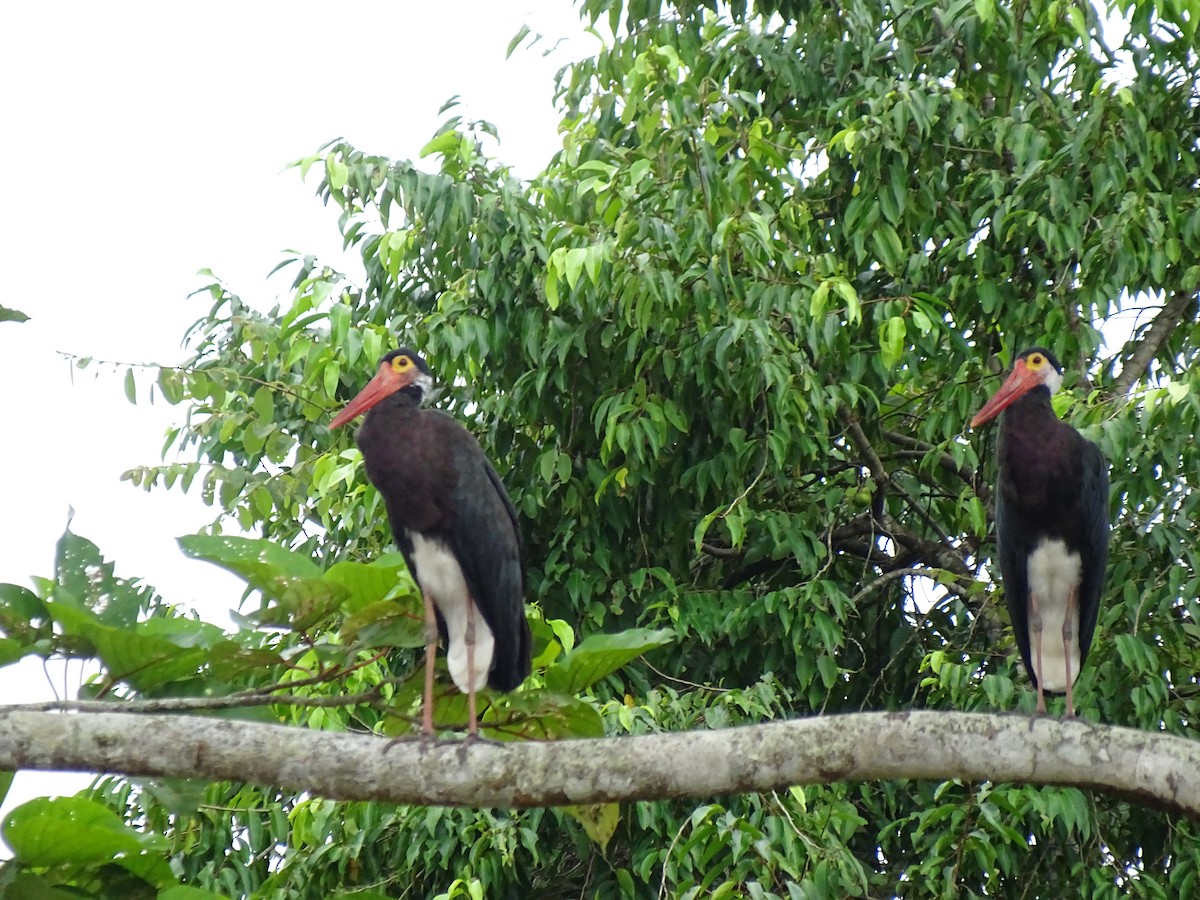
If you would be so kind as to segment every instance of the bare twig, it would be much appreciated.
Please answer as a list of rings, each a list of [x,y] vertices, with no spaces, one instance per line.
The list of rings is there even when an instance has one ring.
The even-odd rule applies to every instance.
[[[2,710],[19,710],[33,712],[106,713],[122,713],[144,715],[172,712],[211,711],[274,705],[313,708],[335,708],[377,702],[382,699],[381,685],[369,691],[355,694],[319,697],[295,695],[265,694],[258,691],[250,691],[219,697],[191,697],[146,699],[126,702],[106,701],[79,701],[57,700],[4,706]]]
[[[891,582],[904,577],[924,577],[936,581],[939,586],[956,595],[964,598],[968,596],[968,590],[957,583],[937,581],[938,572],[948,570],[935,570],[909,567],[890,571],[873,580],[857,592],[850,600],[850,606],[854,607],[867,596]],[[957,573],[953,573],[957,579],[967,577]]]

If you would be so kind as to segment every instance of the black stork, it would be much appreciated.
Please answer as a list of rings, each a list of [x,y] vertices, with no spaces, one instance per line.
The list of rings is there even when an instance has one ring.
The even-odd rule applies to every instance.
[[[523,610],[524,574],[522,547],[516,512],[497,474],[474,436],[450,415],[421,406],[432,385],[432,375],[423,358],[409,348],[400,348],[385,354],[374,377],[329,424],[337,429],[365,412],[367,416],[356,437],[368,477],[384,499],[395,540],[422,595],[425,614],[426,661],[422,727],[426,736],[433,733],[432,706],[435,655],[439,631],[446,639],[448,668],[455,685],[468,696],[469,735],[477,735],[476,692],[486,685],[498,691],[509,691],[521,684],[531,671],[531,633]]]
[[[1037,691],[1037,713],[1045,714],[1045,692],[1066,693],[1066,718],[1074,717],[1073,686],[1089,651],[1097,619],[1108,554],[1109,534],[1108,508],[1109,488],[1108,465],[1099,448],[1055,416],[1050,397],[1062,384],[1062,368],[1053,354],[1038,346],[1020,353],[1008,378],[970,422],[975,429],[1002,413],[998,442],[999,473],[995,513],[999,562],[1008,610],[1023,663]]]

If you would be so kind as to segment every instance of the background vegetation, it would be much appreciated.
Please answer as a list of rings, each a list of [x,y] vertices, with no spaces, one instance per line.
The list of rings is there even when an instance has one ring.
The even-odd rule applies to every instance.
[[[240,571],[254,592],[242,630],[229,636],[184,616],[146,586],[117,579],[92,543],[65,535],[55,578],[0,593],[0,662],[32,652],[97,656],[105,667],[91,691],[106,698],[240,695],[288,683],[293,694],[350,698],[334,707],[281,704],[265,713],[310,728],[402,730],[413,712],[411,595],[350,435],[327,431],[328,417],[363,384],[383,351],[402,342],[422,348],[444,388],[438,404],[472,427],[501,471],[523,520],[539,658],[531,684],[491,710],[493,734],[508,737],[701,729],[866,709],[1031,710],[1000,597],[988,575],[992,436],[964,428],[1016,351],[1039,342],[1071,368],[1056,407],[1112,460],[1113,549],[1097,641],[1076,693],[1084,718],[1195,737],[1200,704],[1196,538],[1200,237],[1197,168],[1196,3],[1127,4],[1124,38],[1089,3],[1045,2],[660,3],[583,0],[579,11],[605,38],[603,51],[559,73],[563,148],[530,183],[510,175],[487,123],[449,118],[414,164],[336,142],[298,163],[366,265],[361,285],[312,258],[293,259],[294,294],[268,313],[250,308],[214,277],[211,310],[191,331],[192,361],[159,373],[156,388],[185,412],[161,463],[130,471],[135,485],[200,491],[217,512],[213,535],[245,529],[275,548],[201,535],[184,548]],[[71,885],[92,896],[149,896],[175,882],[217,895],[262,897],[399,896],[1187,896],[1200,860],[1196,823],[1074,790],[955,783],[839,783],[772,794],[575,811],[475,811],[340,803],[237,784],[147,784],[107,778],[72,812],[50,806],[18,809],[4,827],[18,859],[0,870],[0,892]],[[103,835],[87,858],[40,853],[28,835],[72,816],[92,817]],[[568,652],[602,647],[586,678]]]

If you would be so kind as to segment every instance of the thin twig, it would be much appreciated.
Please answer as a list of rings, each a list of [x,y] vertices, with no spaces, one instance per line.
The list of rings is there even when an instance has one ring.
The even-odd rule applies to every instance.
[[[986,485],[978,481],[975,471],[964,465],[960,466],[949,453],[927,442],[893,430],[882,429],[881,433],[890,442],[928,454],[935,453],[939,467],[971,486],[980,500],[986,503],[991,493]]]
[[[924,577],[929,578],[948,591],[964,598],[969,595],[967,589],[956,583],[948,583],[937,580],[937,574],[948,570],[935,570],[919,568],[906,568],[890,571],[880,576],[868,584],[851,597],[849,606],[855,607],[862,599],[891,582],[904,577]],[[957,578],[962,579],[966,577],[957,573],[951,573]]]
[[[139,714],[190,711],[223,710],[236,708],[284,705],[313,708],[334,708],[376,702],[382,698],[380,687],[358,694],[323,697],[308,697],[296,695],[265,695],[255,692],[242,692],[222,697],[162,698],[123,702],[107,701],[77,701],[57,700],[34,703],[6,705],[0,708],[6,711],[15,710],[34,712],[105,713],[117,712]]]

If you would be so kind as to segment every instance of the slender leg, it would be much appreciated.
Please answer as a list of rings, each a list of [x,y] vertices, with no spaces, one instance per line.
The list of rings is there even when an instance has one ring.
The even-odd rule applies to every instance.
[[[1037,700],[1036,713],[1043,716],[1046,712],[1043,682],[1041,674],[1043,668],[1042,651],[1042,636],[1043,632],[1040,605],[1035,594],[1030,592],[1030,608],[1029,627],[1034,644],[1035,652],[1035,671],[1032,676],[1037,683]]]
[[[425,735],[433,736],[433,698],[434,676],[438,635],[434,605],[428,596],[422,591],[425,617],[425,678],[423,702],[422,730]]]
[[[1075,640],[1076,600],[1076,591],[1073,587],[1068,594],[1062,630],[1062,637],[1064,649],[1066,684],[1066,707],[1064,718],[1069,719],[1074,717],[1075,713],[1073,702],[1073,683],[1074,677],[1071,669],[1072,647]]]
[[[476,704],[474,651],[475,647],[475,607],[473,601],[468,597],[467,608],[467,620],[464,639],[466,643],[467,664],[469,685],[468,690],[468,737],[476,737],[478,733],[478,728]]]

